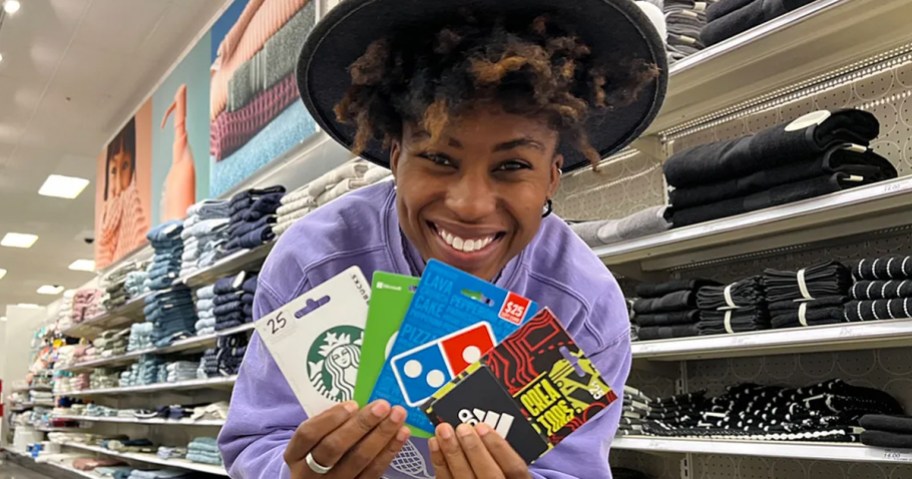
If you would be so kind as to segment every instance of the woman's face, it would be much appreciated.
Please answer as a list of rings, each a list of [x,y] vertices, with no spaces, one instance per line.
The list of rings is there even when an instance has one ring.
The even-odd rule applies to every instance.
[[[129,187],[133,177],[132,153],[124,149],[120,149],[114,156],[112,160],[112,170],[109,174],[116,186],[115,192],[115,196]]]
[[[331,355],[332,361],[341,368],[347,368],[352,366],[353,360],[351,353],[347,349],[343,348],[339,348],[332,352]]]
[[[435,258],[486,280],[492,280],[534,237],[540,225],[543,205],[557,190],[563,158],[556,153],[559,135],[542,120],[503,112],[498,107],[479,108],[450,120],[437,141],[431,141],[429,134],[416,125],[404,125],[403,138],[392,145],[391,165],[398,189],[398,208],[402,230],[426,260]]]

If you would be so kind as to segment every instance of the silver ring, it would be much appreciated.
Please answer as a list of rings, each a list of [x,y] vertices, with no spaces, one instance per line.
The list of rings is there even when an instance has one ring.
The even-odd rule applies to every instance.
[[[305,462],[308,466],[314,473],[322,475],[326,474],[332,470],[333,466],[324,466],[320,464],[313,458],[312,453],[309,452],[306,456]]]

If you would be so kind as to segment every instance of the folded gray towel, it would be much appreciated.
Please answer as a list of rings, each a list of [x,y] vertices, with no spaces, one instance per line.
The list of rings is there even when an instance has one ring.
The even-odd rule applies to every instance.
[[[663,205],[647,208],[622,219],[594,221],[572,224],[571,228],[591,247],[609,244],[662,232],[670,229],[670,224],[665,215],[667,206]]]

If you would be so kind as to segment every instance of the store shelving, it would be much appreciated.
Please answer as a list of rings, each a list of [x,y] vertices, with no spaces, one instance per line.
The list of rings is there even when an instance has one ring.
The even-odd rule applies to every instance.
[[[852,189],[828,195],[677,229],[616,244],[593,248],[594,252],[609,266],[621,266],[621,273],[632,274],[622,266],[634,265],[641,271],[665,270],[694,263],[800,244],[831,240],[912,223],[912,177],[908,176]]]
[[[119,308],[102,314],[93,318],[87,319],[61,332],[64,336],[77,337],[87,337],[95,335],[104,330],[127,326],[133,323],[142,321],[144,319],[143,312],[145,305],[145,299],[147,295],[143,295],[130,300]]]
[[[59,396],[77,397],[82,396],[113,395],[120,395],[138,393],[149,393],[161,391],[188,390],[196,389],[219,388],[232,386],[236,381],[237,376],[228,376],[230,377],[201,379],[169,383],[157,383],[149,385],[139,386],[92,389],[63,393]]]
[[[663,108],[645,134],[654,134],[782,88],[794,86],[803,80],[844,65],[899,46],[912,40],[912,33],[905,22],[912,17],[912,2],[873,0],[820,0],[779,17],[725,41],[707,48],[672,65],[669,70],[670,78],[667,96]]]
[[[265,259],[274,246],[274,242],[271,242],[254,249],[247,249],[236,252],[231,255],[221,259],[209,267],[201,269],[189,275],[178,278],[175,283],[181,283],[194,288],[211,284],[221,277],[235,273],[251,267],[258,267]]]
[[[712,439],[668,438],[642,436],[625,436],[615,438],[612,443],[612,448],[657,453],[690,453],[792,458],[859,462],[912,463],[912,451],[908,450],[885,449],[870,447],[859,444],[826,443],[818,442],[785,442]]]
[[[892,320],[849,323],[799,328],[791,328],[752,332],[648,341],[632,342],[632,354],[635,359],[666,360],[690,360],[757,356],[775,354],[790,354],[829,351],[876,349],[912,346],[912,319]]]
[[[100,367],[115,367],[129,364],[138,360],[144,355],[152,354],[159,355],[181,352],[187,352],[202,351],[215,345],[218,338],[252,330],[255,326],[251,323],[246,324],[207,335],[191,337],[176,341],[170,345],[158,348],[151,348],[134,351],[121,355],[78,363],[60,369],[60,370],[71,371],[89,370]]]
[[[158,419],[144,419],[117,417],[95,417],[72,415],[58,415],[53,418],[58,419],[74,420],[90,422],[131,424],[152,425],[194,426],[219,427],[224,426],[225,420],[180,420]]]
[[[99,453],[110,456],[152,464],[207,473],[222,476],[228,476],[227,472],[223,466],[219,466],[196,463],[182,459],[161,459],[154,454],[138,453],[122,453],[96,446],[73,443],[68,443],[63,446],[77,449]]]
[[[25,452],[11,450],[6,451],[11,455],[16,463],[28,467],[37,467],[44,466],[50,470],[46,471],[50,474],[52,470],[55,477],[60,477],[58,473],[61,472],[67,477],[77,477],[89,479],[99,479],[100,476],[85,471],[81,471],[71,466],[48,461],[45,458],[40,462]]]

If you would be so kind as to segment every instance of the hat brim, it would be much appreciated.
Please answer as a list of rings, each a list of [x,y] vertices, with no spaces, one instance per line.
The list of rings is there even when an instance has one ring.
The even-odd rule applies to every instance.
[[[605,158],[627,146],[645,130],[656,116],[663,102],[667,86],[667,60],[663,42],[647,17],[632,0],[396,0],[344,0],[330,11],[316,26],[303,45],[297,68],[297,82],[302,99],[315,120],[328,135],[350,149],[356,132],[353,126],[336,121],[334,107],[345,95],[352,83],[348,67],[363,54],[372,42],[401,29],[430,24],[451,16],[460,8],[497,15],[536,15],[546,13],[571,29],[589,45],[596,61],[611,67],[610,61],[617,61],[619,48],[623,50],[624,58],[641,59],[658,66],[661,74],[642,90],[636,101],[629,105],[590,116],[586,128],[591,145]],[[371,141],[360,156],[379,165],[389,168],[389,153],[378,141]],[[588,159],[575,150],[564,151],[564,173],[589,165]]]

